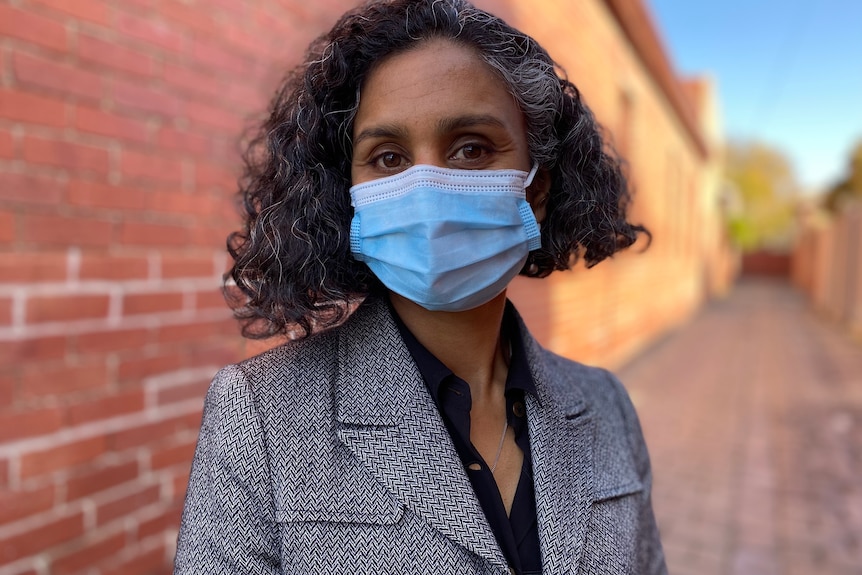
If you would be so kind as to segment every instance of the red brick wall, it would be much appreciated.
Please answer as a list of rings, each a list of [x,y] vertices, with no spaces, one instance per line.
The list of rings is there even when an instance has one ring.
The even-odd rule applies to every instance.
[[[0,531],[0,573],[168,573],[205,388],[215,369],[247,353],[217,290],[225,267],[224,236],[237,224],[231,201],[238,168],[237,138],[248,117],[262,110],[277,80],[306,44],[352,2],[345,0],[243,2],[236,0],[0,0]],[[655,232],[655,246],[644,256],[626,254],[587,273],[581,268],[542,282],[518,281],[511,292],[539,337],[554,349],[585,361],[617,363],[695,310],[703,295],[702,221],[713,213],[701,204],[704,160],[603,2],[521,4],[502,0],[488,3],[537,36],[565,64],[606,126],[618,125],[620,88],[629,94],[627,145],[640,197],[635,213]]]
[[[792,275],[794,283],[808,295],[815,309],[822,314],[842,324],[853,333],[862,336],[862,204],[847,204],[839,213],[828,216],[824,214],[814,215],[809,214],[800,221],[800,229],[792,258]]]
[[[331,18],[308,9],[308,2],[176,1],[0,0],[0,279],[0,573],[70,573],[93,567],[98,573],[168,573],[190,458],[198,431],[202,395],[215,369],[240,357],[243,344],[218,290],[225,265],[224,238],[236,223],[231,198],[239,164],[236,143],[247,116],[260,111],[286,65]],[[329,12],[340,12],[348,2],[328,1]]]

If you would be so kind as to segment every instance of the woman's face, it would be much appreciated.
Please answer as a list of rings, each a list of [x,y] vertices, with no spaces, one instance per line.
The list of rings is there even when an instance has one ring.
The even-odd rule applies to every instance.
[[[387,58],[368,75],[361,91],[360,102],[353,128],[353,154],[351,172],[353,185],[392,175],[418,164],[460,169],[515,169],[529,171],[530,163],[524,116],[504,84],[471,49],[447,40],[430,40],[409,51]]]

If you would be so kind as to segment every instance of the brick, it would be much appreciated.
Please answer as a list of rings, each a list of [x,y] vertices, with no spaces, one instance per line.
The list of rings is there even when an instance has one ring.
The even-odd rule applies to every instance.
[[[107,566],[100,571],[101,575],[145,575],[162,574],[166,575],[170,573],[170,567],[166,558],[167,552],[164,544],[160,543],[157,547],[153,548],[139,549],[133,556],[118,563],[112,563],[109,567]]]
[[[235,187],[239,172],[238,164],[235,169],[228,169],[223,166],[202,162],[198,162],[195,166],[195,174],[197,185],[206,186],[215,186],[232,189]]]
[[[55,501],[55,487],[51,484],[21,490],[0,490],[0,524],[7,524],[51,509]]]
[[[131,514],[135,511],[157,502],[160,500],[160,488],[157,484],[143,488],[132,494],[99,506],[96,511],[97,524],[101,526],[111,521]]]
[[[4,373],[0,372],[0,405],[11,406],[13,405],[15,395],[17,394],[18,383],[20,378],[17,374]],[[0,486],[3,485],[2,477],[0,477]],[[3,365],[13,365],[4,361]],[[1,457],[0,459],[0,464],[4,461]]]
[[[172,1],[160,0],[158,7],[158,11],[161,16],[175,22],[179,23],[181,27],[186,27],[208,36],[218,34],[213,17],[212,10],[205,10]]]
[[[77,179],[73,179],[69,183],[68,196],[70,204],[75,205],[112,209],[133,210],[141,210],[144,206],[147,193],[142,190],[127,186],[119,186]]]
[[[55,296],[36,296],[27,299],[25,316],[28,323],[35,323],[107,318],[109,307],[109,295],[75,295],[69,296],[57,295]]]
[[[142,390],[135,390],[113,395],[67,407],[66,423],[70,425],[76,425],[97,420],[138,412],[144,410],[144,394]]]
[[[61,445],[44,450],[25,453],[21,456],[21,478],[28,478],[60,470],[73,468],[92,460],[106,451],[106,438],[101,436]]]
[[[157,444],[161,440],[173,437],[178,433],[186,431],[194,432],[200,428],[201,418],[201,410],[193,413],[166,419],[158,422],[146,424],[113,433],[108,438],[109,444],[113,450],[123,451],[134,448]],[[204,402],[201,401],[201,408]]]
[[[6,4],[0,4],[0,35],[13,37],[58,51],[65,51],[67,44],[67,34],[65,26],[59,22],[28,11],[19,10]]]
[[[179,352],[172,352],[159,355],[124,359],[120,364],[118,370],[118,377],[121,382],[131,380],[137,380],[142,378],[175,371],[192,365],[192,359],[188,354]]]
[[[11,325],[13,320],[13,301],[11,297],[4,297],[0,296],[0,325]]]
[[[51,575],[64,575],[84,572],[102,562],[115,557],[127,544],[125,531],[121,531],[107,536],[99,533],[97,538],[88,535],[88,539],[76,546],[74,551],[60,556],[51,562]]]
[[[205,395],[209,387],[211,379],[205,378],[195,382],[159,389],[156,401],[158,405],[162,405],[194,399],[202,399]]]
[[[174,499],[182,501],[183,495],[187,492],[189,479],[190,479],[190,468],[181,472],[176,472],[172,481],[172,491],[174,495]]]
[[[80,536],[84,533],[84,519],[81,511],[71,515],[51,520],[35,528],[0,539],[0,565],[40,552]]]
[[[241,117],[232,112],[225,109],[198,102],[189,101],[186,107],[186,114],[190,122],[193,124],[210,126],[218,129],[226,133],[238,133],[243,126]]]
[[[192,47],[192,56],[194,60],[208,68],[216,71],[229,73],[232,76],[236,74],[245,75],[249,69],[253,66],[253,59],[239,55],[229,47],[217,44],[209,39],[205,40],[198,37],[195,40]]]
[[[66,183],[58,179],[39,175],[5,172],[0,174],[0,200],[8,201],[21,204],[40,205],[48,205],[55,206],[64,200],[66,193]]]
[[[67,278],[67,253],[51,251],[42,252],[32,251],[21,252],[0,253],[0,278],[5,282],[24,282],[31,283],[51,281],[60,281]]]
[[[142,223],[126,221],[122,225],[120,236],[121,243],[129,245],[160,246],[187,246],[189,239],[189,228],[175,225]]]
[[[98,353],[106,353],[132,349],[138,349],[144,347],[150,340],[150,331],[146,329],[127,329],[123,330],[90,333],[77,336],[75,343],[76,352],[83,354]]]
[[[16,236],[16,224],[15,217],[11,212],[0,211],[0,243],[9,243],[13,242]]]
[[[185,442],[181,444],[154,450],[150,460],[151,468],[157,470],[176,465],[190,466],[196,445],[196,439],[194,440]]]
[[[254,103],[260,101],[260,91],[259,87],[249,84],[235,82],[229,84],[224,91],[223,95],[225,100],[230,102],[234,102],[240,106],[247,107],[250,103]]]
[[[73,501],[99,493],[138,479],[139,467],[137,459],[131,461],[121,462],[111,462],[93,466],[89,469],[81,473],[77,473],[68,479],[65,484],[65,491],[66,501]]]
[[[186,132],[182,132],[170,127],[166,126],[160,129],[157,135],[157,144],[160,149],[187,153],[196,156],[203,156],[210,154],[210,140],[202,136],[195,134]]]
[[[88,107],[78,106],[75,111],[74,127],[80,131],[131,142],[146,143],[149,139],[147,122],[130,118]]]
[[[214,259],[211,254],[198,257],[192,257],[163,255],[162,260],[161,274],[163,278],[198,277],[214,277],[217,273],[215,268]]]
[[[231,339],[235,338],[239,332],[237,323],[231,318],[227,318],[216,322],[210,321],[184,324],[166,325],[159,327],[157,338],[160,343],[175,343],[187,341],[200,341],[218,336],[224,336]]]
[[[55,359],[61,359],[65,356],[67,348],[67,336],[55,336],[53,337],[43,337],[27,339],[20,339],[0,342],[0,365],[13,365],[17,363],[43,361]],[[0,392],[0,405],[4,405],[2,398],[2,392]]]
[[[16,145],[14,138],[10,132],[4,130],[0,130],[0,158],[9,159],[14,159],[16,156]]]
[[[107,384],[108,372],[103,358],[99,358],[89,363],[78,365],[47,366],[43,364],[29,366],[23,370],[18,395],[22,398],[26,399],[38,397],[59,396],[81,391],[103,389]]]
[[[147,195],[147,200],[146,209],[151,212],[162,212],[174,214],[178,214],[193,215],[204,218],[211,216],[214,210],[213,202],[208,197],[203,197],[199,194],[192,194],[175,191],[163,192],[153,191]]]
[[[149,43],[162,48],[169,52],[174,53],[182,52],[185,42],[182,34],[161,22],[155,21],[118,11],[115,22],[116,30],[124,35]]]
[[[60,140],[26,136],[22,144],[23,159],[28,162],[55,166],[76,171],[83,170],[106,174],[109,167],[109,155],[107,149]]]
[[[216,289],[204,291],[199,291],[195,293],[195,305],[196,309],[212,309],[210,308],[226,309],[227,306],[223,292],[220,288],[216,288]]]
[[[155,69],[154,60],[150,55],[119,45],[113,42],[109,42],[84,34],[79,34],[77,44],[78,53],[81,59],[97,64],[103,67],[125,73],[146,77],[152,76]]]
[[[0,443],[19,439],[35,437],[52,433],[60,429],[63,421],[63,414],[61,409],[57,407],[46,408],[21,411],[14,411],[6,410],[0,413]]]
[[[182,162],[170,157],[151,154],[145,154],[124,149],[120,161],[120,167],[124,181],[148,180],[175,183],[181,183],[183,178]]]
[[[149,259],[144,256],[124,256],[99,253],[84,253],[80,264],[79,275],[81,279],[92,280],[96,279],[119,280],[147,279],[150,274],[150,268]]]
[[[140,83],[115,78],[112,82],[112,92],[115,102],[119,108],[158,114],[172,119],[183,114],[184,106],[183,100],[165,90],[148,88]]]
[[[206,73],[193,66],[183,66],[165,62],[163,67],[162,76],[165,82],[187,94],[208,99],[223,93],[225,88],[215,75]],[[256,94],[257,100],[260,94]]]
[[[15,75],[21,84],[48,90],[64,95],[70,94],[93,100],[99,100],[104,93],[104,82],[101,76],[93,72],[71,67],[67,65],[16,52],[13,56],[12,64]]]
[[[107,221],[96,220],[87,218],[69,218],[58,216],[48,216],[31,215],[25,216],[23,228],[25,240],[39,244],[56,245],[65,247],[78,245],[83,246],[105,246],[110,243],[113,235],[113,224]]]
[[[211,248],[224,248],[227,237],[231,230],[231,227],[217,226],[208,226],[203,224],[199,224],[190,230],[190,242],[195,246]],[[232,227],[238,228],[238,224]]]
[[[131,294],[126,294],[123,299],[123,314],[128,315],[147,314],[182,310],[184,303],[184,294],[180,292],[159,292],[157,293]]]
[[[35,0],[36,2],[68,15],[106,26],[111,25],[111,16],[109,5],[98,0],[76,0],[72,3],[67,0]]]
[[[140,540],[156,535],[170,531],[172,532],[178,529],[181,519],[183,505],[179,504],[174,506],[154,517],[141,522],[136,531],[137,538]]]

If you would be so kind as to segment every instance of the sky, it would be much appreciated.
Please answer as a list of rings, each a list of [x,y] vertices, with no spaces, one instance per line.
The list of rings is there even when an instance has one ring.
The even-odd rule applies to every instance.
[[[862,0],[646,0],[677,74],[690,75],[708,74],[715,78],[726,139],[762,141],[783,152],[793,164],[800,183],[810,192],[816,192],[840,180],[846,172],[850,152],[856,142],[862,141]]]

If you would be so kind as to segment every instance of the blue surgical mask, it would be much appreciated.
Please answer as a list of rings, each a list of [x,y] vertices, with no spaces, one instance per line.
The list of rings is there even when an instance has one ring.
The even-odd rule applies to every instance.
[[[429,310],[462,311],[480,306],[501,293],[522,268],[530,251],[540,248],[540,230],[531,208],[526,199],[526,191],[536,172],[538,164],[529,173],[518,170],[457,170],[424,165],[417,165],[395,175],[350,187],[350,192],[355,214],[351,223],[350,244],[355,258],[366,263],[386,287]]]

